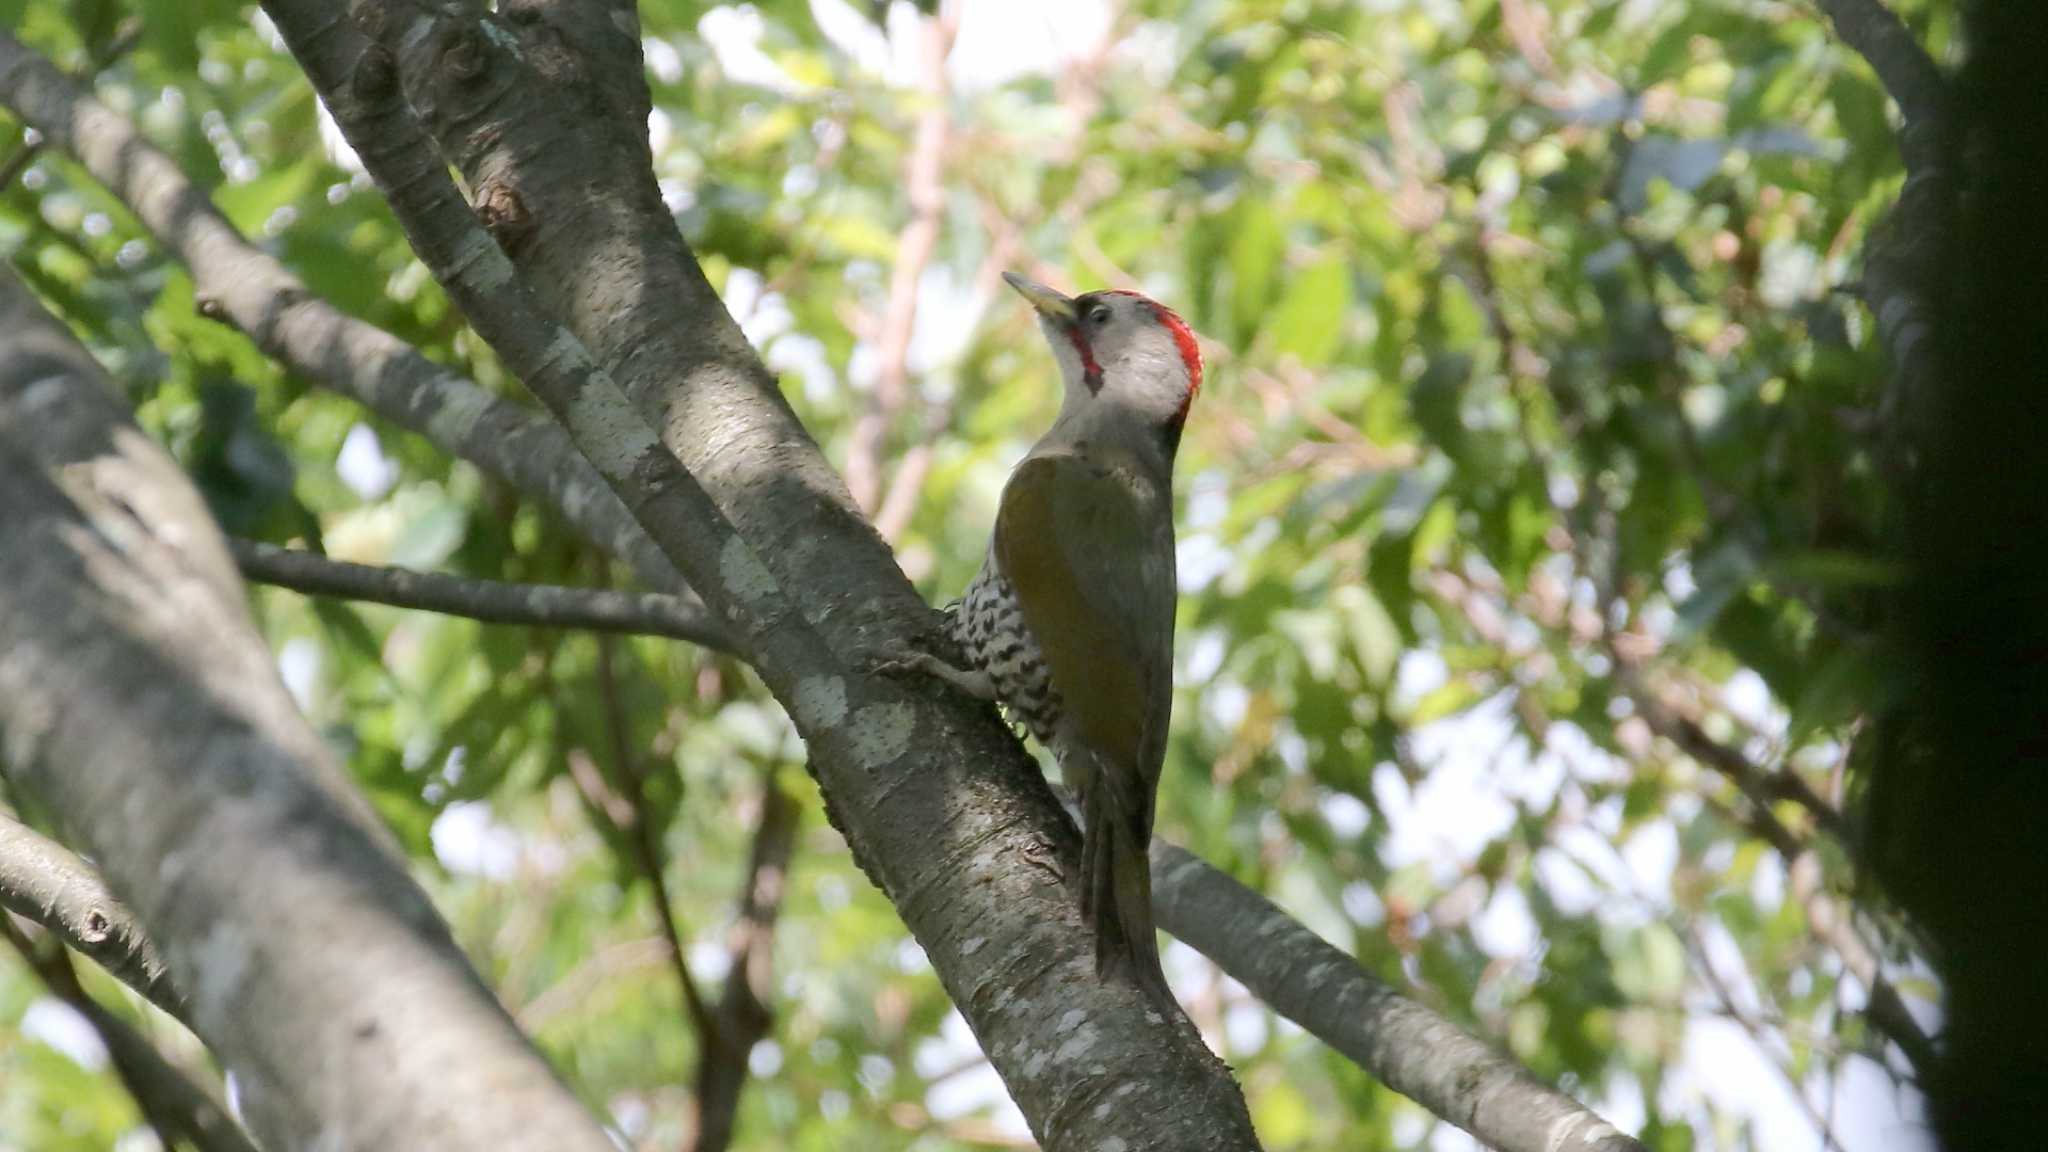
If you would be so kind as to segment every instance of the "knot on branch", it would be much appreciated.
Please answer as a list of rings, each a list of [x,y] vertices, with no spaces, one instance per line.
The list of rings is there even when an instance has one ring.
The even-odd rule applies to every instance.
[[[389,98],[396,90],[397,72],[395,57],[382,44],[372,44],[362,53],[350,78],[351,93],[366,104],[378,104]]]
[[[489,68],[488,49],[480,22],[464,22],[456,25],[442,42],[437,65],[454,81],[463,84],[471,83],[482,77]]]
[[[484,227],[502,247],[511,252],[532,233],[535,221],[519,195],[505,180],[494,178],[487,180],[479,189],[472,208]]]

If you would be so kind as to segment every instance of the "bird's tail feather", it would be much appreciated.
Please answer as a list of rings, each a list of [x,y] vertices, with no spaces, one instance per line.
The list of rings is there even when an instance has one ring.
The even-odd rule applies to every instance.
[[[1096,969],[1103,978],[1123,973],[1167,1006],[1173,1003],[1161,966],[1152,914],[1148,838],[1139,835],[1133,821],[1120,811],[1110,788],[1100,786],[1090,789],[1086,801],[1083,862],[1084,882],[1082,908],[1095,927]]]

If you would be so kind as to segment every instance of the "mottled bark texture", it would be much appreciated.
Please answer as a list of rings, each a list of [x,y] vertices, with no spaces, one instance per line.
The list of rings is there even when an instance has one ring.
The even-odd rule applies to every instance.
[[[1033,764],[990,711],[931,688],[863,676],[850,654],[933,619],[793,416],[680,240],[655,190],[643,132],[647,104],[632,10],[614,5],[513,6],[496,15],[465,7],[358,5],[354,14],[381,42],[368,50],[325,4],[279,0],[266,8],[310,74],[426,262],[505,361],[552,410],[710,607],[742,633],[741,647],[805,735],[830,811],[864,867],[891,897],[1047,1148],[1255,1148],[1240,1092],[1183,1017],[1162,1017],[1134,987],[1096,981],[1088,936],[1060,876],[1076,874],[1078,841]],[[417,108],[477,191],[478,212],[521,266],[515,271],[462,202],[419,133]]]
[[[168,157],[144,141],[133,125],[6,33],[0,31],[0,101],[78,162],[131,210],[164,249],[188,268],[206,314],[236,325],[270,356],[315,383],[352,397],[383,417],[490,473],[545,507],[626,563],[649,587],[678,593],[686,591],[669,565],[556,424],[541,414],[503,400],[431,361],[399,338],[347,315],[313,294],[277,260],[247,241]]]
[[[132,424],[95,364],[10,274],[0,270],[0,756],[15,783],[55,815],[149,932],[189,1004],[192,1027],[235,1075],[250,1127],[271,1148],[611,1149],[604,1134],[556,1080],[474,975],[369,810],[295,709],[251,620],[229,555],[201,500],[169,457]]]

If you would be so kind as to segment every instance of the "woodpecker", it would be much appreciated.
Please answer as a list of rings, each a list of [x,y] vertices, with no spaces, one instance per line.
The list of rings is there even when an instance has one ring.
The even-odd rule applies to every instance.
[[[1098,975],[1125,974],[1149,994],[1170,1003],[1153,929],[1148,849],[1170,718],[1176,583],[1171,474],[1186,417],[1203,379],[1195,335],[1174,311],[1134,292],[1100,291],[1071,298],[1022,276],[1005,272],[1005,280],[1032,305],[1064,379],[1064,397],[1058,417],[1013,472],[1003,491],[991,543],[976,579],[949,611],[952,636],[971,664],[963,670],[924,652],[905,653],[891,665],[919,669],[1003,706],[1054,754],[1083,812],[1082,912],[1093,923]]]

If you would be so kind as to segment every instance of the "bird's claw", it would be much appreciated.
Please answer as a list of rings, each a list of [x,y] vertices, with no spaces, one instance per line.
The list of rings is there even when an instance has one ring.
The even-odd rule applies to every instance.
[[[977,669],[961,669],[930,653],[898,642],[886,642],[879,646],[863,650],[859,655],[870,671],[878,675],[913,675],[934,678],[972,696],[986,700],[996,699],[996,692],[993,683],[985,672]]]
[[[930,675],[929,666],[935,659],[929,654],[899,643],[889,643],[879,646],[861,650],[858,654],[859,659],[873,674],[899,676],[913,674]]]

